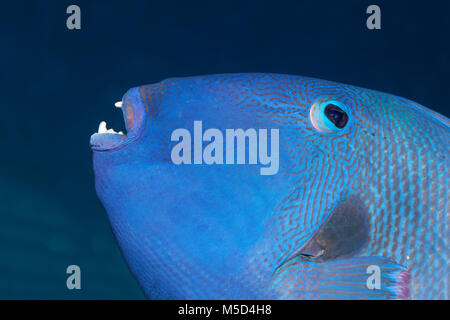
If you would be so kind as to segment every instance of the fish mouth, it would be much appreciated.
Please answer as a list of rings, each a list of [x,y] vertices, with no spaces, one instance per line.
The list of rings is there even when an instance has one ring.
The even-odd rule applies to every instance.
[[[124,96],[122,100],[115,103],[115,107],[122,110],[126,130],[117,132],[111,128],[108,129],[106,121],[101,121],[98,128],[97,132],[91,135],[90,140],[90,145],[93,151],[111,151],[120,149],[134,141],[141,135],[142,131],[145,126],[144,121],[145,107],[140,92],[139,88],[132,88]]]

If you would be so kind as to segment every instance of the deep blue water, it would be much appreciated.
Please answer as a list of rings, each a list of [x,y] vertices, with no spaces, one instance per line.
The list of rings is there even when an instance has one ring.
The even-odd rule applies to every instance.
[[[233,72],[267,72],[297,74],[361,86],[409,98],[449,117],[450,1],[366,1],[362,0],[269,2],[259,1],[83,1],[1,1],[0,6],[0,90],[1,94],[0,137],[0,298],[143,298],[141,291],[126,266],[111,231],[105,212],[95,195],[89,139],[102,119],[115,129],[124,128],[121,114],[112,106],[129,87],[160,81],[168,77]],[[366,7],[377,3],[382,9],[382,30],[370,31],[365,27]],[[82,290],[67,291],[65,269],[70,264],[80,265],[82,272]],[[66,27],[66,8],[71,4],[80,5],[82,14],[82,30],[69,32]]]

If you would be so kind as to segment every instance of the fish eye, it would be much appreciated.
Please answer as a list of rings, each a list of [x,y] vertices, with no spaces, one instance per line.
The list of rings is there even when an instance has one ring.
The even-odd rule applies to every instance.
[[[335,99],[331,98],[321,98],[315,102],[312,106],[310,110],[310,120],[314,128],[320,132],[327,133],[337,133],[343,130],[348,124],[350,119],[348,109],[345,104]]]
[[[348,117],[347,113],[337,106],[333,104],[328,104],[325,108],[324,112],[326,116],[336,127],[341,129],[345,127],[348,121]]]

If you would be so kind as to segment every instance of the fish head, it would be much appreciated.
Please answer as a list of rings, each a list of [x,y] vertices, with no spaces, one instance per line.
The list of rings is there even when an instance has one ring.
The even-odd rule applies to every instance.
[[[171,79],[131,89],[122,98],[122,106],[127,132],[124,136],[105,130],[90,137],[93,153],[96,191],[107,212],[122,251],[133,273],[150,297],[207,297],[216,292],[225,292],[228,297],[242,296],[242,287],[248,288],[248,297],[280,266],[308,246],[308,242],[342,201],[358,195],[355,201],[346,201],[345,206],[360,212],[364,206],[360,201],[361,190],[369,190],[374,176],[372,159],[367,155],[381,129],[386,139],[393,138],[385,128],[396,124],[381,121],[394,98],[351,86],[297,76],[266,74],[228,74]],[[226,131],[254,129],[257,145],[257,163],[251,163],[250,138],[246,139],[245,160],[238,165],[237,143],[233,151],[227,148]],[[219,141],[221,133],[222,144],[218,143],[214,155],[223,151],[223,163],[205,164],[205,149],[212,141]],[[178,129],[190,138],[174,162],[174,147],[181,141]],[[260,153],[265,147],[268,154],[276,155],[269,164],[263,161]],[[188,152],[189,163],[175,163]],[[272,144],[278,131],[278,142]],[[214,129],[207,138],[207,129]]]

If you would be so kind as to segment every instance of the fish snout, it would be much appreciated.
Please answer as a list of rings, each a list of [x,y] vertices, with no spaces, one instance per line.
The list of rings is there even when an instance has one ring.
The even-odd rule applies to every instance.
[[[91,136],[90,141],[91,148],[95,151],[107,151],[116,150],[125,146],[136,140],[141,134],[145,125],[145,120],[146,108],[142,97],[143,87],[136,87],[127,91],[122,100],[115,103],[115,107],[122,110],[126,131],[125,133],[121,131],[117,132],[113,128],[108,129],[105,121],[100,122],[98,131]]]

